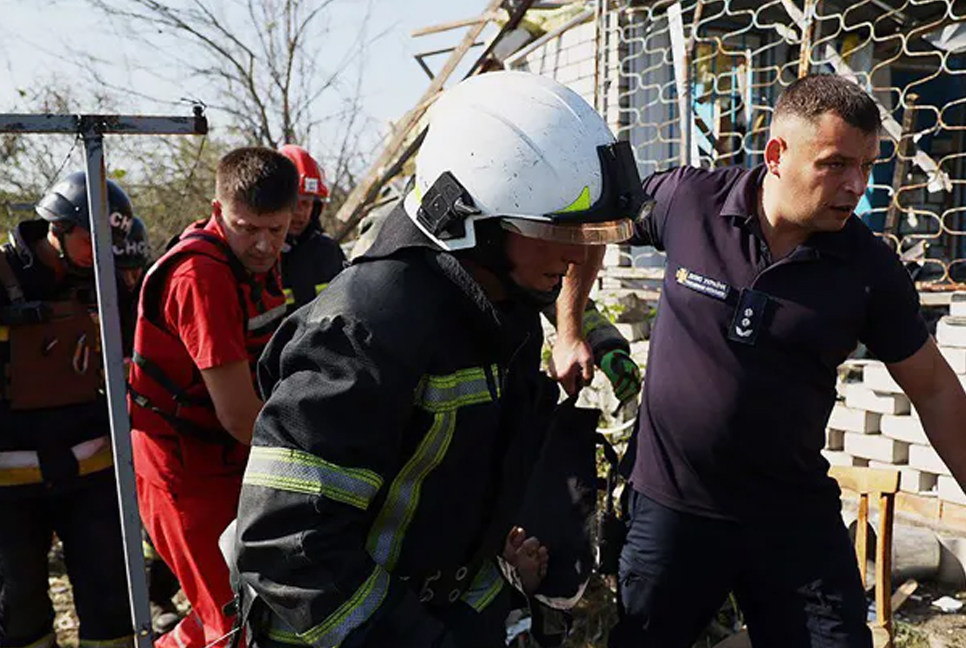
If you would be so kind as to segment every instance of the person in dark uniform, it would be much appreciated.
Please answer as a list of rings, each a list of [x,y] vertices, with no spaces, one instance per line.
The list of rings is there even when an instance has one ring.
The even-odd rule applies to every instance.
[[[866,602],[854,553],[840,514],[840,491],[822,454],[827,420],[836,399],[837,368],[861,340],[885,365],[913,402],[929,438],[960,484],[966,483],[966,394],[924,327],[916,288],[896,255],[854,215],[879,151],[880,109],[863,88],[837,75],[812,75],[791,83],[776,103],[762,166],[703,170],[687,166],[650,176],[643,186],[656,200],[655,210],[639,224],[633,244],[652,245],[667,253],[667,268],[654,329],[636,435],[636,451],[629,450],[628,534],[620,562],[620,620],[609,636],[611,648],[687,647],[705,626],[730,591],[737,596],[754,646],[871,648]]]
[[[281,269],[284,292],[289,313],[314,299],[345,266],[346,258],[338,243],[324,233],[321,227],[319,218],[324,202],[328,200],[329,190],[325,183],[325,176],[315,159],[304,149],[295,145],[284,145],[278,151],[291,160],[299,172],[299,200],[297,209],[292,218],[281,257]]]
[[[54,532],[62,542],[79,622],[80,645],[104,648],[129,648],[133,638],[106,401],[102,389],[102,367],[93,278],[93,258],[85,174],[78,171],[55,185],[35,207],[40,219],[20,222],[11,234],[12,241],[0,250],[0,363],[3,379],[0,388],[0,645],[4,648],[51,648],[57,643],[53,628],[54,612],[48,594],[48,554]],[[107,192],[113,245],[121,245],[135,221],[130,201],[121,187],[108,179]]]
[[[242,583],[242,611],[249,591],[257,596],[248,615],[256,646],[312,645],[351,648],[493,648],[505,646],[510,580],[526,592],[539,585],[543,570],[539,541],[511,524],[559,395],[558,385],[540,371],[542,338],[539,310],[555,302],[571,267],[585,262],[593,248],[628,237],[644,197],[629,146],[615,140],[603,119],[578,95],[552,79],[521,72],[494,72],[468,79],[443,94],[432,109],[428,134],[417,157],[415,189],[388,217],[375,243],[310,304],[289,317],[280,327],[259,363],[259,386],[267,401],[256,423],[239,506],[236,567]]]

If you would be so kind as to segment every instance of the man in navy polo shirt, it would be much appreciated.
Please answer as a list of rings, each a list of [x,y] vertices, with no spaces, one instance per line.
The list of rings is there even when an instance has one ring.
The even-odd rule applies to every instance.
[[[630,474],[627,541],[621,557],[620,620],[610,635],[611,648],[688,647],[732,590],[736,594],[756,648],[871,647],[865,599],[852,549],[840,516],[839,491],[821,454],[825,425],[835,400],[836,369],[861,340],[883,362],[913,401],[929,437],[961,485],[966,485],[966,394],[924,328],[915,287],[894,254],[853,214],[879,150],[880,113],[864,90],[841,77],[815,75],[794,82],[777,102],[762,167],[707,170],[687,167],[653,175],[643,183],[657,205],[639,228],[636,244],[654,246],[667,252],[667,273],[654,330]]]

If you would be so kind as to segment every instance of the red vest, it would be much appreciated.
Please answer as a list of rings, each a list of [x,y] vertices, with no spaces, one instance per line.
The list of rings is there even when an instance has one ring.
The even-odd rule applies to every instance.
[[[189,227],[152,268],[145,278],[141,298],[141,308],[135,335],[129,387],[129,404],[133,429],[145,433],[157,448],[170,447],[165,452],[178,454],[183,461],[187,446],[207,457],[201,463],[219,472],[218,468],[243,469],[248,447],[237,442],[221,427],[199,370],[190,362],[181,340],[165,326],[163,313],[166,281],[179,262],[191,255],[203,255],[226,265],[232,270],[245,320],[238,323],[243,328],[254,385],[256,362],[285,314],[285,300],[277,270],[273,268],[264,287],[251,276],[221,237],[205,228],[203,220]],[[191,466],[193,473],[203,466]]]

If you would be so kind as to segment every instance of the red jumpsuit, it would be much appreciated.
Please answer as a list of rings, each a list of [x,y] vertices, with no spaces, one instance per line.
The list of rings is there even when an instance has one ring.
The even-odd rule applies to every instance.
[[[193,224],[147,274],[142,292],[135,337],[130,400],[137,493],[143,522],[159,553],[178,577],[193,612],[155,644],[160,648],[202,648],[231,631],[232,619],[225,616],[222,607],[233,599],[227,566],[218,549],[218,537],[235,516],[248,447],[236,441],[220,425],[199,371],[246,360],[252,367],[285,313],[285,301],[276,269],[259,276],[248,273],[230,251],[216,222]]]

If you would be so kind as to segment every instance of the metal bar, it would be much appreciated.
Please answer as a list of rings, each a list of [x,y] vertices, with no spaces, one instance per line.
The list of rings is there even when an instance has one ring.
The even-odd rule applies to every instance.
[[[196,106],[194,117],[147,116],[135,115],[66,115],[44,114],[0,114],[0,132],[19,133],[52,134],[56,133],[73,134],[80,132],[91,132],[101,134],[131,134],[164,135],[206,134],[208,129],[207,121],[201,112],[200,107]]]
[[[423,70],[426,73],[430,80],[434,80],[434,74],[428,66],[423,59],[424,54],[415,54],[414,58]]]
[[[897,235],[899,227],[899,195],[904,184],[907,171],[907,163],[914,126],[915,106],[918,96],[912,92],[906,95],[906,102],[902,125],[902,136],[897,143],[895,164],[892,183],[893,195],[890,201],[885,221],[884,230],[885,234]]]
[[[450,47],[418,53],[413,56],[417,58],[426,57],[453,52],[457,48],[455,47]],[[484,41],[476,41],[470,47],[476,47],[484,45]]]
[[[680,135],[680,165],[685,166],[691,165],[693,161],[692,154],[692,127],[690,81],[688,58],[686,52],[686,39],[684,34],[682,5],[679,0],[668,7],[667,11],[672,52],[672,58],[675,77],[675,85],[678,102],[678,118]]]
[[[935,192],[940,190],[952,191],[953,186],[948,176],[934,159],[917,147],[913,162],[923,170],[929,179],[929,192]],[[858,78],[856,74],[831,43],[825,43],[823,54],[836,73],[858,83]],[[884,131],[897,142],[901,141],[902,133],[902,127],[885,106],[872,95],[879,107]],[[782,0],[782,4],[789,15],[799,28],[804,31],[805,23],[804,16],[791,0]]]
[[[557,28],[545,34],[506,58],[503,64],[508,68],[512,67],[517,61],[525,57],[548,42],[560,36],[564,33],[577,25],[587,21],[594,17],[596,9],[588,8],[573,18]]]
[[[138,648],[152,648],[150,611],[144,561],[141,545],[141,528],[137,502],[121,344],[121,336],[111,229],[107,207],[107,193],[103,153],[103,136],[95,130],[90,129],[83,133],[87,164],[86,173],[89,209],[95,261],[94,265],[102,348],[117,490],[121,515],[121,527],[130,597],[131,613]]]

